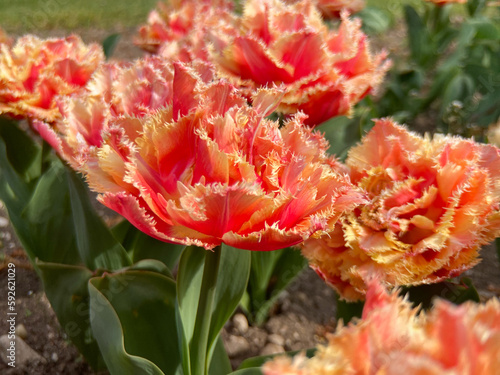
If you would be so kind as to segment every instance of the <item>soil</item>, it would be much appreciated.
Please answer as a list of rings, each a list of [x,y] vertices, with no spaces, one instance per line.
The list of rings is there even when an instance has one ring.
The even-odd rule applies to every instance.
[[[325,341],[325,335],[335,329],[335,294],[312,270],[307,269],[297,278],[281,296],[273,309],[269,320],[261,327],[248,326],[246,318],[239,312],[229,321],[223,331],[222,336],[234,367],[246,358],[275,352],[307,349]],[[86,375],[95,374],[62,331],[45,295],[40,281],[9,225],[5,211],[0,206],[0,312],[7,311],[7,265],[10,261],[16,264],[16,292],[17,324],[22,324],[26,330],[25,342],[43,357],[45,361],[33,361],[22,367],[10,368],[0,360],[0,374],[11,375],[29,374],[34,375]],[[483,260],[479,265],[467,272],[466,276],[471,277],[483,300],[500,295],[500,272],[494,246],[487,246],[481,253]],[[119,59],[129,59],[141,56],[141,51],[132,44],[133,29],[111,31],[99,30],[75,30],[85,42],[95,41],[100,42],[112,32],[121,31],[123,36],[113,56]],[[63,29],[39,33],[43,37],[68,35]],[[0,321],[0,335],[8,333],[8,322],[2,317]]]

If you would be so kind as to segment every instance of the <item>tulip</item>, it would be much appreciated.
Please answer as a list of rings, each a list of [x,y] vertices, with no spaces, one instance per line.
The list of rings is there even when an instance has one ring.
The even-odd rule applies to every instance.
[[[313,235],[320,235],[333,225],[340,215],[364,201],[363,195],[350,182],[339,163],[325,152],[328,145],[322,135],[303,126],[305,115],[297,114],[281,128],[278,123],[265,119],[277,106],[282,93],[275,90],[260,90],[255,94],[252,108],[232,85],[223,80],[214,80],[206,65],[175,63],[172,85],[158,90],[168,94],[165,107],[140,116],[121,115],[117,116],[104,115],[108,109],[95,111],[106,101],[100,99],[86,105],[93,110],[87,111],[77,99],[72,100],[73,111],[65,112],[65,125],[52,134],[53,142],[76,169],[84,174],[91,188],[100,193],[99,200],[105,205],[121,214],[142,231],[161,240],[211,249],[224,243],[238,248],[256,250],[274,250],[294,245]],[[122,92],[129,87],[120,86]]]
[[[370,202],[343,217],[329,235],[307,241],[303,247],[303,253],[310,261],[312,267],[347,300],[363,299],[367,288],[365,280],[368,274],[377,274],[385,284],[393,286],[435,283],[456,276],[478,263],[479,249],[500,235],[500,151],[496,146],[481,144],[463,138],[439,135],[423,138],[388,119],[379,120],[358,146],[351,149],[346,160],[352,182],[367,192]]]
[[[328,338],[328,345],[319,347],[315,356],[309,360],[301,354],[292,359],[285,357],[279,357],[265,364],[263,370],[264,375],[331,375],[354,374],[395,375],[442,374],[465,375],[473,374],[492,375],[496,374],[500,365],[500,304],[497,298],[481,305],[470,302],[457,306],[442,300],[437,301],[431,312],[418,314],[418,309],[413,308],[410,302],[398,296],[396,292],[389,294],[377,282],[371,281],[362,319],[353,324],[339,327],[335,333]]]
[[[43,40],[33,36],[23,36],[12,47],[5,43],[0,45],[0,114],[5,114],[16,117],[37,119],[52,122],[61,117],[55,100],[58,95],[70,95],[83,89],[93,73],[104,60],[104,55],[101,47],[96,44],[85,45],[79,37],[73,35],[66,38]]]
[[[360,19],[352,20],[344,12],[338,30],[330,31],[315,6],[310,2],[302,1],[292,5],[288,5],[279,0],[251,0],[246,2],[243,15],[232,32],[227,31],[221,32],[213,29],[209,36],[210,44],[210,60],[218,68],[218,73],[251,96],[252,91],[258,88],[281,84],[285,91],[283,99],[277,110],[287,115],[302,111],[309,116],[305,121],[307,125],[316,126],[332,117],[350,114],[353,106],[367,95],[373,93],[381,82],[390,65],[384,52],[375,55],[371,53],[366,35],[361,30]]]

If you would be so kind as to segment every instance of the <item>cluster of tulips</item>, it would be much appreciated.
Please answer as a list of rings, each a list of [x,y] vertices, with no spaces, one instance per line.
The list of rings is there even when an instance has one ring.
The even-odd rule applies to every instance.
[[[32,128],[75,170],[81,173],[101,203],[120,214],[139,230],[158,240],[220,252],[223,244],[239,249],[268,252],[296,245],[314,270],[347,301],[367,300],[360,323],[339,328],[312,359],[280,357],[262,367],[263,374],[445,374],[494,374],[500,366],[500,306],[496,299],[483,306],[439,302],[428,316],[421,314],[389,288],[435,283],[458,276],[478,263],[479,250],[500,235],[500,149],[456,136],[419,136],[389,118],[379,119],[358,145],[350,150],[344,164],[328,152],[329,144],[315,127],[334,116],[349,115],[357,102],[376,91],[391,64],[384,52],[373,54],[367,37],[361,30],[361,21],[348,15],[363,8],[362,1],[310,1],[248,0],[238,15],[232,2],[227,0],[173,1],[159,5],[140,29],[135,42],[151,55],[132,62],[106,61],[101,46],[84,44],[77,36],[44,40],[29,35],[15,41],[0,33],[0,115],[28,120]],[[330,30],[325,17],[340,17],[336,27]],[[221,269],[217,272],[239,272]]]

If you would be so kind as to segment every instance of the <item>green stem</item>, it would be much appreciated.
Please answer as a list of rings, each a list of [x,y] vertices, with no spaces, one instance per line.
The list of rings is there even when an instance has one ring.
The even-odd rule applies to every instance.
[[[212,251],[206,251],[204,268],[196,319],[190,352],[192,375],[208,375],[208,343],[214,299],[215,298],[216,286],[221,255],[221,247],[219,246]]]

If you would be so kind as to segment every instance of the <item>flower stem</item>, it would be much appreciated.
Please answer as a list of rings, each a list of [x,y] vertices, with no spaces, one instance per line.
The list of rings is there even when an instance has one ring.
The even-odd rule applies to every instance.
[[[219,246],[212,251],[206,251],[204,268],[196,318],[193,337],[191,344],[190,352],[192,375],[207,375],[209,366],[208,347],[209,334],[212,316],[213,304],[215,298],[216,286],[221,255],[221,247]]]

